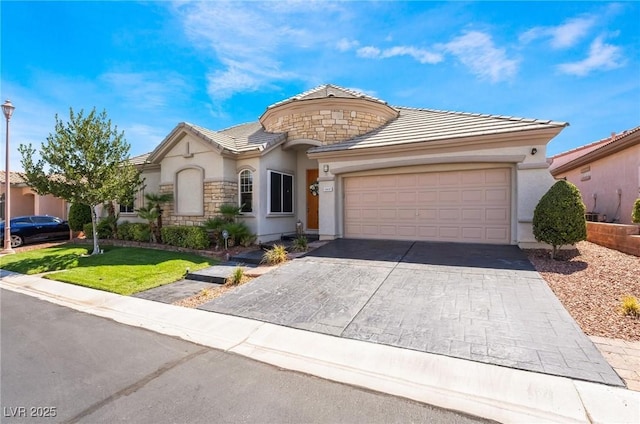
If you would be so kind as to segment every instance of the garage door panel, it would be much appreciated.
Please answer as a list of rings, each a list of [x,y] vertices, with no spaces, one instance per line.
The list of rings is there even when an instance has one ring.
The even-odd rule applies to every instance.
[[[504,239],[508,238],[508,228],[487,228],[485,232],[485,240],[489,242],[497,242],[502,243]]]
[[[486,189],[485,192],[485,197],[487,202],[502,202],[506,201],[508,197],[508,193],[506,189]]]
[[[466,227],[462,229],[462,237],[464,241],[478,241],[483,240],[484,236],[484,229],[481,227]]]
[[[438,198],[439,202],[448,203],[458,203],[460,199],[460,194],[459,190],[447,190],[443,191],[440,191],[439,194]]]
[[[439,227],[439,234],[440,238],[450,240],[455,240],[460,238],[459,234],[460,232],[460,228],[458,227],[446,226],[443,226]]]
[[[418,191],[417,196],[418,204],[425,204],[429,203],[436,202],[438,198],[438,194],[437,191],[433,190],[431,191]]]
[[[489,208],[485,210],[485,217],[486,221],[494,221],[503,222],[507,220],[508,218],[509,211],[505,208],[493,209]]]
[[[511,196],[511,170],[506,168],[427,173],[349,177],[344,179],[345,197],[345,235],[349,237],[480,242],[510,244]]]
[[[484,216],[483,210],[479,208],[477,209],[466,209],[462,210],[462,220],[466,222],[470,221],[475,222],[481,222]]]
[[[462,201],[465,202],[482,202],[484,199],[484,195],[483,190],[479,189],[476,189],[472,190],[463,190],[462,193]]]

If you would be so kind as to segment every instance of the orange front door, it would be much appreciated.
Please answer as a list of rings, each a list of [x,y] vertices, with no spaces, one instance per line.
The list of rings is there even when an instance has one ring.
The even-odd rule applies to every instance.
[[[308,169],[306,177],[306,189],[307,197],[306,195],[307,205],[307,216],[306,221],[307,223],[306,228],[316,230],[319,228],[319,196],[314,196],[311,191],[309,187],[313,184],[318,180],[318,169]]]

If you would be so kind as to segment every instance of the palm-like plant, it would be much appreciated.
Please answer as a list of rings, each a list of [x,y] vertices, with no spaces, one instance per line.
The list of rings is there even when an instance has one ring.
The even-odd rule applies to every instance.
[[[137,213],[139,217],[148,221],[150,233],[150,241],[155,243],[159,240],[158,236],[159,232],[156,225],[161,215],[159,209],[148,206],[146,207],[142,207],[137,210]]]
[[[164,203],[172,202],[174,196],[170,193],[157,194],[155,193],[148,193],[144,195],[148,203],[147,207],[139,208],[138,213],[140,217],[149,221],[152,236],[152,241],[157,242],[161,241],[162,217],[163,210],[162,207]],[[143,216],[139,213],[142,211]]]

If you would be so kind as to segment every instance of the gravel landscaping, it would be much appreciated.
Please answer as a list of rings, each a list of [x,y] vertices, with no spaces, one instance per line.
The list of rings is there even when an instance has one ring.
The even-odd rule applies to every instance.
[[[623,296],[632,295],[640,300],[640,258],[584,241],[576,244],[576,249],[560,252],[561,261],[550,259],[548,250],[526,250],[529,259],[568,311],[587,335],[621,339],[632,341],[640,341],[640,319],[622,315],[620,311]]]

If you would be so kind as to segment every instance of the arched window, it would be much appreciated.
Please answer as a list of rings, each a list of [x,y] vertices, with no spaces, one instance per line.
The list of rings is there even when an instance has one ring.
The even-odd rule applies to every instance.
[[[241,212],[245,213],[249,213],[253,211],[252,205],[253,201],[253,176],[251,170],[242,170],[239,175],[239,206],[241,206]]]

